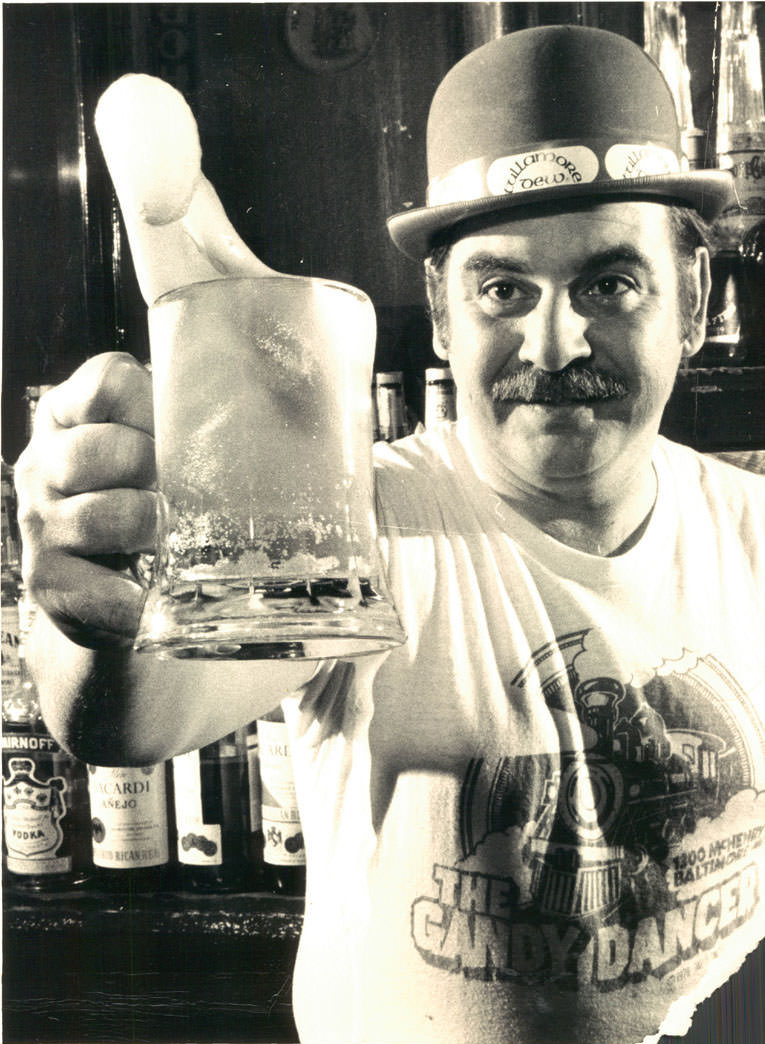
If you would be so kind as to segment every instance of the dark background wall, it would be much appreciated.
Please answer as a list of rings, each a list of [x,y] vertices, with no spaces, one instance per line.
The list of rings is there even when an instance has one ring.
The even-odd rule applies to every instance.
[[[255,252],[277,270],[338,278],[363,288],[376,304],[379,328],[376,369],[404,369],[408,396],[417,411],[422,398],[422,369],[433,362],[419,266],[399,255],[386,236],[385,217],[407,205],[423,203],[425,183],[424,132],[428,106],[437,83],[455,61],[495,32],[554,22],[584,23],[618,31],[642,44],[642,3],[551,3],[203,4],[16,4],[4,6],[4,260],[3,457],[13,463],[24,443],[24,387],[63,379],[90,354],[118,347],[148,359],[144,312],[110,184],[95,137],[92,118],[99,95],[114,78],[129,70],[157,74],[182,89],[198,120],[205,167],[237,229]],[[714,3],[685,3],[698,124],[709,127],[713,93]]]

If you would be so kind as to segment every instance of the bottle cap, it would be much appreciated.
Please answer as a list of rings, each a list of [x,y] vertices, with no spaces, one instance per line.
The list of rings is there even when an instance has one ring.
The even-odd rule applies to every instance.
[[[447,364],[447,366],[439,367],[426,368],[425,373],[425,377],[426,383],[437,381],[442,381],[453,380],[451,369]]]

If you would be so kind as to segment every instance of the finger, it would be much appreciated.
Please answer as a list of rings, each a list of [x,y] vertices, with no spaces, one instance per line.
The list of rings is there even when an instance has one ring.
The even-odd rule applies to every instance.
[[[154,485],[156,477],[154,439],[144,431],[124,425],[105,422],[101,424],[84,424],[50,433],[46,445],[45,471],[49,477],[48,486],[59,494],[67,496],[96,490],[129,487],[148,489]]]
[[[151,572],[142,564],[144,560],[151,561],[151,556],[136,552],[131,554],[113,553],[86,556],[90,561],[116,571],[123,572],[129,571],[133,577],[144,587],[149,587],[148,580]],[[147,582],[143,582],[140,574],[145,574]]]
[[[77,557],[65,555],[45,556],[44,568],[31,570],[28,580],[30,595],[71,641],[90,648],[99,648],[105,645],[129,645],[136,635],[147,591],[129,576]]]
[[[66,381],[47,392],[40,399],[35,415],[35,427],[68,428],[81,424],[111,422],[127,425],[152,435],[153,427],[151,377],[145,367],[127,353],[110,352],[95,356],[83,363]]]
[[[133,489],[112,489],[67,497],[53,502],[46,508],[41,544],[79,555],[130,554],[154,549],[155,541],[156,515],[156,496],[152,491]]]

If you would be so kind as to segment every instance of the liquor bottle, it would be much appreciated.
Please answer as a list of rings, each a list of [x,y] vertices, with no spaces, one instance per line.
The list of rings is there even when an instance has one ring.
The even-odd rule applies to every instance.
[[[34,685],[26,669],[23,637],[19,648],[20,672],[18,685],[3,695],[3,785],[4,867],[8,884],[18,889],[51,892],[80,887],[89,879],[89,826],[86,773],[84,764],[62,749],[47,729],[42,718]]]
[[[746,263],[741,251],[747,232],[765,217],[765,111],[763,99],[759,41],[754,20],[754,5],[747,0],[736,2],[723,1],[720,10],[720,70],[716,125],[717,166],[731,171],[735,180],[736,202],[726,208],[716,223],[717,248],[711,262],[712,285],[708,310],[706,340],[701,352],[694,361],[695,366],[741,366],[748,363],[751,346],[742,327],[753,302],[748,300]]]
[[[14,476],[13,469],[4,459],[0,458],[1,506],[2,566],[2,579],[8,578],[13,584],[15,590],[20,584],[20,568],[21,546],[17,520],[17,508],[14,484]],[[15,606],[16,600],[15,596],[12,600]]]
[[[20,553],[20,540],[18,532],[16,502],[12,467],[1,459],[2,503],[2,569],[0,576],[2,594],[0,605],[2,616],[2,691],[4,695],[17,687],[20,674],[18,649],[19,643],[19,603],[21,592]]]
[[[247,742],[244,730],[238,730],[213,743],[173,758],[173,775],[178,864],[180,886],[193,891],[226,892],[248,890],[253,883],[248,849],[250,812],[247,770]]]
[[[378,372],[375,376],[375,397],[377,409],[379,440],[390,442],[408,435],[407,416],[403,385],[403,375],[400,370],[390,372]]]
[[[765,112],[763,96],[760,46],[754,15],[756,5],[748,0],[723,0],[720,6],[720,73],[716,125],[717,165],[732,172],[735,182],[737,202],[725,210],[718,223],[724,249],[737,250],[748,229],[765,217]]]
[[[453,421],[457,419],[456,404],[456,387],[449,366],[426,368],[425,373],[425,391],[424,424],[426,429],[434,427],[438,423],[444,421]]]
[[[380,441],[381,439],[377,401],[376,386],[374,379],[371,388],[371,407],[372,429],[372,434],[373,442]]]
[[[746,366],[765,366],[765,218],[747,231],[739,250],[742,268],[742,340]]]
[[[88,790],[90,802],[92,858],[96,883],[106,891],[126,896],[141,892],[164,890],[173,885],[172,872],[174,866],[170,852],[172,785],[170,777],[170,761],[149,766],[123,767],[88,765]]]
[[[33,619],[34,607],[22,588],[19,566],[19,546],[11,468],[2,462],[2,704],[3,860],[4,878],[9,887],[48,893],[78,887],[87,880],[89,865],[89,825],[85,766],[59,746],[44,724],[38,694],[26,662],[26,640]]]
[[[676,0],[653,0],[643,5],[645,50],[656,62],[669,86],[675,103],[683,151],[689,169],[696,169],[703,166],[704,132],[696,126],[693,109],[690,72],[687,60],[687,30],[681,3]]]
[[[246,729],[247,769],[249,809],[249,828],[247,842],[248,859],[251,867],[253,890],[260,890],[264,885],[264,841],[262,803],[262,790],[260,772],[259,739],[257,728],[257,721],[252,721]]]
[[[707,313],[705,341],[702,350],[692,363],[693,367],[722,367],[739,366],[743,362],[745,353],[742,341],[742,327],[743,265],[739,250],[721,249],[714,253],[710,260],[711,274],[711,287]]]
[[[262,823],[264,838],[264,883],[267,890],[282,894],[301,896],[305,894],[306,870],[306,854],[296,796],[288,733],[281,707],[257,720],[261,787],[262,791]]]

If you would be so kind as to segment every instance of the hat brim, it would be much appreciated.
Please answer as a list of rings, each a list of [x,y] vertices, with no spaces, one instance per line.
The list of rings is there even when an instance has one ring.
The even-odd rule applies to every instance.
[[[435,237],[441,232],[473,217],[522,207],[533,208],[536,204],[569,199],[620,197],[653,199],[693,207],[708,221],[713,221],[735,197],[732,175],[727,171],[711,169],[688,172],[560,186],[528,192],[488,197],[398,212],[387,220],[388,231],[395,245],[411,259],[421,261],[430,254]]]

